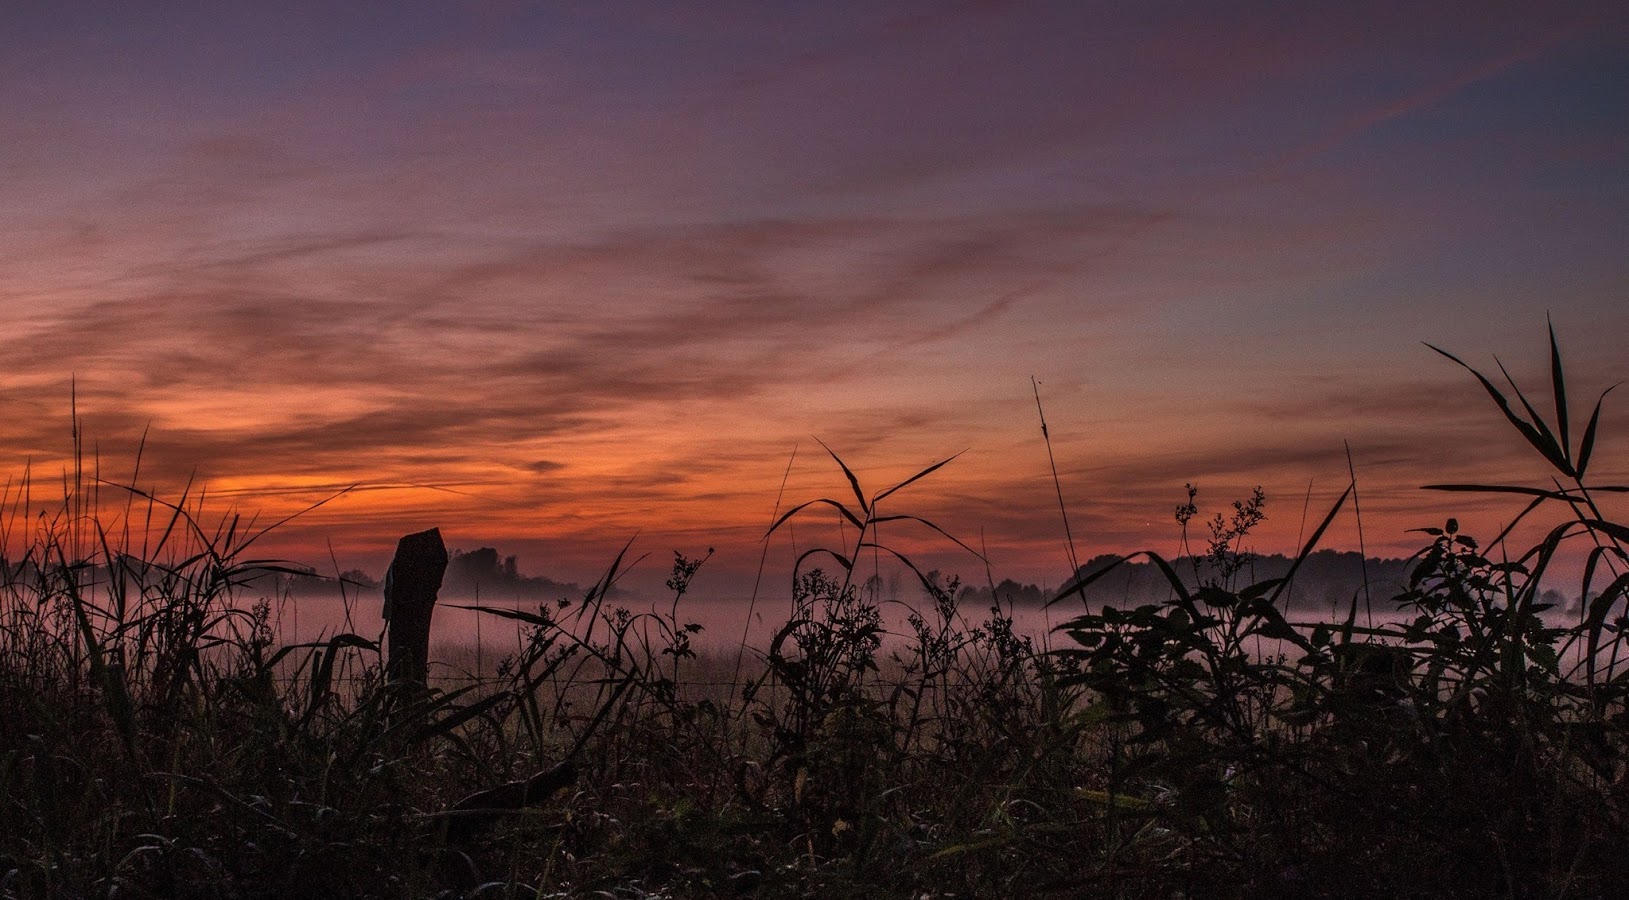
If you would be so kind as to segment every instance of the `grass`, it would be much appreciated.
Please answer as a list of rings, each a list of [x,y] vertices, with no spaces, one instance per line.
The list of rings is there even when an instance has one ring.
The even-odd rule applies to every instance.
[[[1533,547],[1509,547],[1510,529],[1483,545],[1450,520],[1425,528],[1407,589],[1387,602],[1408,614],[1394,627],[1359,621],[1360,595],[1330,621],[1289,622],[1279,601],[1295,577],[1250,584],[1242,541],[1264,513],[1257,496],[1208,521],[1208,548],[1189,572],[1146,552],[1170,583],[1169,600],[1133,608],[1093,607],[1063,624],[1048,653],[1015,632],[1004,609],[962,609],[957,585],[924,573],[877,538],[879,524],[899,523],[960,543],[932,522],[892,510],[898,494],[935,470],[872,493],[833,452],[846,492],[791,507],[770,529],[824,510],[853,525],[849,544],[806,552],[790,574],[795,610],[748,664],[696,654],[683,602],[707,557],[675,556],[668,608],[635,616],[606,599],[624,564],[621,554],[580,601],[533,610],[485,609],[527,629],[524,645],[494,668],[413,691],[385,680],[379,645],[353,633],[286,647],[272,639],[277,597],[244,607],[244,582],[271,563],[250,556],[261,530],[233,516],[211,523],[190,492],[172,504],[76,470],[50,503],[36,502],[28,477],[6,490],[0,533],[0,897],[1000,897],[1611,896],[1629,873],[1629,670],[1623,629],[1629,622],[1629,531],[1602,504],[1623,487],[1591,484],[1600,402],[1574,442],[1560,353],[1551,339],[1553,414],[1545,420],[1520,390],[1474,377],[1551,473],[1545,487],[1443,483],[1443,492],[1496,491],[1527,503],[1517,522],[1553,507],[1562,516]],[[864,555],[892,558],[919,579],[923,598],[901,639],[884,643],[877,599],[855,575]],[[1541,601],[1564,547],[1586,547],[1578,620],[1563,627]],[[1102,571],[1080,572],[1053,602],[1078,606]],[[1349,489],[1299,552],[1304,560],[1352,496]],[[1178,523],[1204,522],[1191,492]]]

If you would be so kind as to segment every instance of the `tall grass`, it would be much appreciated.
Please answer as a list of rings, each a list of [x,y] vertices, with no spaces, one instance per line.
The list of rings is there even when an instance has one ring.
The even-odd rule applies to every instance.
[[[1527,505],[1486,545],[1460,531],[1456,519],[1418,529],[1429,541],[1413,561],[1408,587],[1392,600],[1405,619],[1398,625],[1359,625],[1359,591],[1342,622],[1289,623],[1276,601],[1354,490],[1349,485],[1282,579],[1242,585],[1238,538],[1257,522],[1257,498],[1236,504],[1232,521],[1216,516],[1207,554],[1212,574],[1183,579],[1169,561],[1146,553],[1170,583],[1171,600],[1128,610],[1105,607],[1062,625],[1078,646],[1063,652],[1072,670],[1063,682],[1088,688],[1118,736],[1105,760],[1106,804],[1118,814],[1111,871],[1132,878],[1179,860],[1182,872],[1223,872],[1252,894],[1563,897],[1611,895],[1626,868],[1625,769],[1629,675],[1622,663],[1629,612],[1625,526],[1607,518],[1597,501],[1627,488],[1586,481],[1601,411],[1598,399],[1578,444],[1572,443],[1563,365],[1552,332],[1550,349],[1553,420],[1547,422],[1512,381],[1515,404],[1491,380],[1443,350],[1432,348],[1469,371],[1552,472],[1552,487],[1443,483],[1429,489],[1529,497]],[[1589,548],[1578,595],[1585,599],[1577,623],[1558,627],[1542,597],[1548,574],[1568,541]],[[1565,517],[1529,548],[1508,545],[1514,527],[1547,504],[1564,509]],[[1112,565],[1066,585],[1058,601],[1079,599]],[[1184,526],[1196,514],[1191,490],[1177,517]],[[1263,655],[1256,638],[1271,639],[1279,649]]]
[[[1169,600],[1132,608],[1090,604],[1060,629],[1061,649],[1047,653],[1014,631],[1011,607],[964,609],[958,583],[927,572],[879,537],[879,526],[918,528],[984,561],[944,529],[895,505],[950,459],[874,493],[832,452],[843,493],[791,506],[768,530],[820,513],[847,524],[844,543],[803,553],[788,576],[794,610],[749,663],[697,651],[686,607],[710,554],[675,553],[666,606],[636,614],[613,601],[628,547],[583,597],[530,609],[475,607],[525,628],[523,645],[495,668],[412,690],[388,682],[376,639],[347,632],[283,647],[274,638],[279,596],[260,596],[250,577],[281,564],[250,556],[265,529],[231,514],[211,520],[191,489],[173,503],[76,466],[45,502],[28,476],[5,490],[0,541],[0,897],[1072,896],[1610,896],[1629,866],[1625,529],[1603,504],[1625,489],[1588,480],[1599,431],[1599,401],[1575,441],[1559,351],[1551,339],[1553,413],[1544,419],[1520,390],[1474,377],[1554,476],[1542,487],[1448,483],[1440,491],[1493,491],[1525,502],[1522,522],[1552,507],[1563,514],[1533,547],[1510,547],[1511,529],[1479,543],[1450,519],[1425,528],[1396,626],[1359,620],[1360,584],[1343,618],[1290,622],[1281,602],[1296,576],[1252,583],[1244,540],[1266,512],[1259,494],[1206,521],[1191,490],[1175,524],[1207,523],[1200,565],[1143,554],[1170,582]],[[885,559],[914,574],[922,590],[900,633],[886,640],[882,601],[862,574]],[[1584,547],[1581,611],[1566,625],[1542,601],[1565,547]],[[1102,571],[1077,571],[1055,603],[1089,601]],[[1349,489],[1298,552],[1298,567],[1347,507]]]

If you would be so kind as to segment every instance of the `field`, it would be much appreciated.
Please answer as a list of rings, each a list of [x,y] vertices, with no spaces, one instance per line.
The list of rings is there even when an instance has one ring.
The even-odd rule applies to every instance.
[[[878,552],[876,503],[903,487],[931,491],[933,471],[870,493],[833,454],[843,490],[786,512],[776,526],[816,512],[845,516],[858,535],[850,545],[809,552],[789,574],[797,609],[766,644],[739,658],[694,651],[684,603],[702,560],[675,555],[668,612],[635,616],[607,599],[622,559],[585,595],[560,605],[485,613],[528,628],[528,643],[490,671],[424,685],[387,678],[383,647],[355,634],[284,647],[272,640],[272,602],[244,603],[242,582],[267,567],[236,519],[213,522],[186,497],[169,501],[72,472],[61,495],[44,504],[14,484],[0,526],[0,896],[9,897],[1320,897],[1609,897],[1629,878],[1629,646],[1629,528],[1610,506],[1625,488],[1588,481],[1600,406],[1575,430],[1552,339],[1554,411],[1546,420],[1522,393],[1476,378],[1534,449],[1546,487],[1444,485],[1508,494],[1530,522],[1553,513],[1554,525],[1533,546],[1510,546],[1505,533],[1477,541],[1446,516],[1427,530],[1399,596],[1354,594],[1345,617],[1291,622],[1277,601],[1296,576],[1249,584],[1241,541],[1261,518],[1256,497],[1209,519],[1193,504],[1177,511],[1207,564],[1185,570],[1145,553],[1170,581],[1168,600],[1131,608],[1097,605],[1063,625],[1047,653],[1013,629],[1010,608],[964,609],[957,585],[920,574],[922,602],[903,640],[882,643],[879,611],[857,559]],[[1560,627],[1543,600],[1548,589],[1583,598],[1575,619]],[[1083,571],[1055,599],[1068,610],[1109,570]],[[1564,551],[1584,557],[1582,582],[1559,585],[1552,566]],[[1368,626],[1361,607],[1406,611],[1403,624]],[[1348,513],[1350,490],[1322,521]],[[1320,526],[1295,558],[1319,547]]]

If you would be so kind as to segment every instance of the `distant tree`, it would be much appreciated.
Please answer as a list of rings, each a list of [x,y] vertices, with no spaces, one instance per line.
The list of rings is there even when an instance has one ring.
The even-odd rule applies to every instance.
[[[512,582],[513,576],[506,577],[505,568],[496,548],[484,547],[471,551],[454,551],[447,570],[447,582],[460,587],[491,586]]]

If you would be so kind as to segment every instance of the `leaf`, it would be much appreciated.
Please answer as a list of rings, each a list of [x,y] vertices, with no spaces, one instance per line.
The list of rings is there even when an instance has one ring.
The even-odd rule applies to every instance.
[[[902,514],[875,518],[871,520],[873,525],[895,521],[914,521],[931,529],[948,539],[980,560],[986,563],[985,557],[962,541],[932,522],[917,516]]]
[[[1076,631],[1097,629],[1105,623],[1108,617],[1087,613],[1059,624],[1055,629],[1059,631]],[[1112,610],[1111,606],[1104,611]]]
[[[307,727],[331,692],[333,667],[343,647],[354,647],[368,649],[378,649],[375,644],[349,632],[336,635],[314,652],[315,663],[310,680],[308,706],[300,721],[301,729]]]
[[[1527,576],[1523,581],[1524,586],[1517,599],[1519,604],[1524,607],[1532,601],[1543,575],[1569,531],[1579,524],[1575,522],[1563,522],[1553,528],[1540,543],[1527,550],[1513,566],[1513,571],[1520,572]],[[1535,560],[1530,572],[1524,572],[1523,568],[1531,560]]]
[[[1553,451],[1553,438],[1551,442],[1552,447],[1548,447],[1537,429],[1515,413],[1508,401],[1495,385],[1479,372],[1449,352],[1426,342],[1426,346],[1459,365],[1475,376],[1506,417],[1532,446],[1554,464],[1558,464],[1564,470],[1570,470],[1570,466]]]
[[[263,528],[250,536],[234,549],[240,551],[246,548],[261,538],[291,521],[307,514],[340,497],[356,489],[357,485],[353,484],[323,498]],[[233,524],[234,530],[238,520],[234,516]],[[225,545],[231,546],[230,540]]]
[[[1192,596],[1172,566],[1160,556],[1152,552],[1145,552],[1146,557],[1158,567],[1176,594],[1176,601],[1189,615],[1193,621],[1198,622],[1209,617],[1203,616],[1198,609]]]
[[[266,665],[270,668],[278,663],[293,651],[301,649],[326,649],[330,652],[343,647],[349,647],[376,652],[380,649],[378,643],[351,633],[339,633],[326,641],[316,641],[283,646],[272,656]]]
[[[802,553],[796,560],[793,569],[794,573],[800,571],[804,561],[811,556],[819,554],[827,554],[837,561],[848,572],[853,572],[853,562],[838,552],[823,548],[815,548]]]
[[[1207,585],[1199,588],[1195,596],[1197,600],[1211,607],[1224,608],[1236,605],[1239,601],[1239,597],[1231,592],[1219,587],[1211,585]]]
[[[1295,574],[1310,554],[1339,511],[1355,489],[1354,480],[1335,503],[1297,555],[1291,566],[1272,595],[1269,602],[1276,604],[1281,594],[1292,582]]]
[[[1512,533],[1518,526],[1522,522],[1544,502],[1546,498],[1542,497],[1535,497],[1525,508],[1508,522],[1489,544],[1489,546],[1501,546],[1508,535]],[[1474,541],[1470,541],[1466,536],[1461,535],[1456,538],[1456,542],[1474,549],[1475,545]]]
[[[508,694],[500,692],[486,697],[427,724],[409,738],[409,743],[417,743],[450,732],[454,729],[494,708],[509,698]]]
[[[889,553],[913,572],[930,596],[943,589],[930,579],[908,558],[901,553],[889,547],[867,541],[859,546],[868,547]]]
[[[85,650],[92,680],[101,689],[103,702],[110,718],[115,724],[128,758],[133,762],[139,760],[137,745],[139,735],[134,704],[130,695],[122,666],[106,659],[104,648],[97,637],[86,608],[89,604],[82,598],[77,590],[70,590],[68,597]]]
[[[451,608],[478,612],[510,619],[534,626],[547,628],[557,626],[556,621],[549,617],[516,609],[473,605],[446,604]]]
[[[1268,593],[1276,588],[1284,581],[1280,578],[1271,578],[1249,586],[1239,592],[1239,597],[1244,600],[1253,601],[1266,597]]]
[[[1581,595],[1588,596],[1594,581],[1596,571],[1601,561],[1616,549],[1607,545],[1599,545],[1592,549],[1587,556],[1581,583]],[[1624,556],[1623,550],[1615,550],[1620,558]]]
[[[873,499],[873,503],[878,502],[910,484],[928,475],[942,467],[966,452],[964,450],[928,467],[920,472],[882,492]]]
[[[417,740],[420,735],[435,728],[434,723],[424,724],[432,715],[444,709],[453,708],[456,700],[480,686],[472,684],[446,693],[431,691],[406,704],[398,713],[395,722],[377,736],[381,739],[393,739],[399,735],[408,735],[410,740]]]
[[[1614,579],[1601,593],[1591,600],[1588,610],[1586,622],[1589,630],[1589,649],[1587,658],[1593,669],[1593,662],[1598,646],[1598,642],[1608,614],[1619,599],[1629,592],[1629,572]]]
[[[1072,594],[1079,594],[1084,603],[1085,598],[1083,589],[1108,574],[1112,570],[1129,561],[1130,557],[1116,557],[1114,560],[1095,572],[1085,576],[1077,576],[1065,584],[1052,599],[1047,602],[1048,607],[1061,601]]]
[[[790,518],[807,507],[817,504],[826,504],[835,508],[850,522],[858,529],[863,530],[864,526],[861,520],[840,502],[826,498],[820,498],[797,505],[789,510],[775,521],[766,532],[765,539],[771,535]]]
[[[817,438],[817,442],[821,444],[838,464],[849,482],[861,509],[869,516],[871,512],[870,506],[865,497],[856,476],[834,451]]]
[[[1578,491],[1569,489],[1556,490],[1509,485],[1453,484],[1432,484],[1422,486],[1420,489],[1455,492],[1510,493],[1568,502],[1575,499],[1583,499]],[[1589,491],[1621,493],[1629,493],[1629,486],[1590,486]],[[1441,534],[1437,529],[1411,529],[1411,531],[1423,531],[1429,534]]]
[[[1558,434],[1559,433],[1564,457],[1570,464],[1571,458],[1568,411],[1561,358],[1553,326],[1547,315],[1551,354],[1551,374]]]
[[[598,601],[602,601],[618,579],[624,558],[633,545],[633,537],[621,549],[600,579],[585,595],[583,602],[578,610],[579,616],[587,614],[590,607]]]
[[[1580,522],[1587,528],[1605,533],[1618,542],[1629,542],[1629,527],[1615,523],[1597,519],[1581,519]]]
[[[1593,449],[1602,404],[1607,395],[1619,385],[1615,384],[1603,391],[1595,407],[1585,431],[1581,444],[1576,466],[1578,479],[1582,479]]]
[[[1277,608],[1264,601],[1255,601],[1241,612],[1256,618],[1243,635],[1258,634],[1266,638],[1291,642],[1305,652],[1313,652],[1316,648],[1286,620]]]
[[[1533,426],[1539,433],[1544,443],[1539,448],[1549,461],[1569,477],[1573,475],[1570,459],[1561,444],[1546,423],[1513,380],[1501,362],[1496,359],[1496,363],[1532,421]]]

